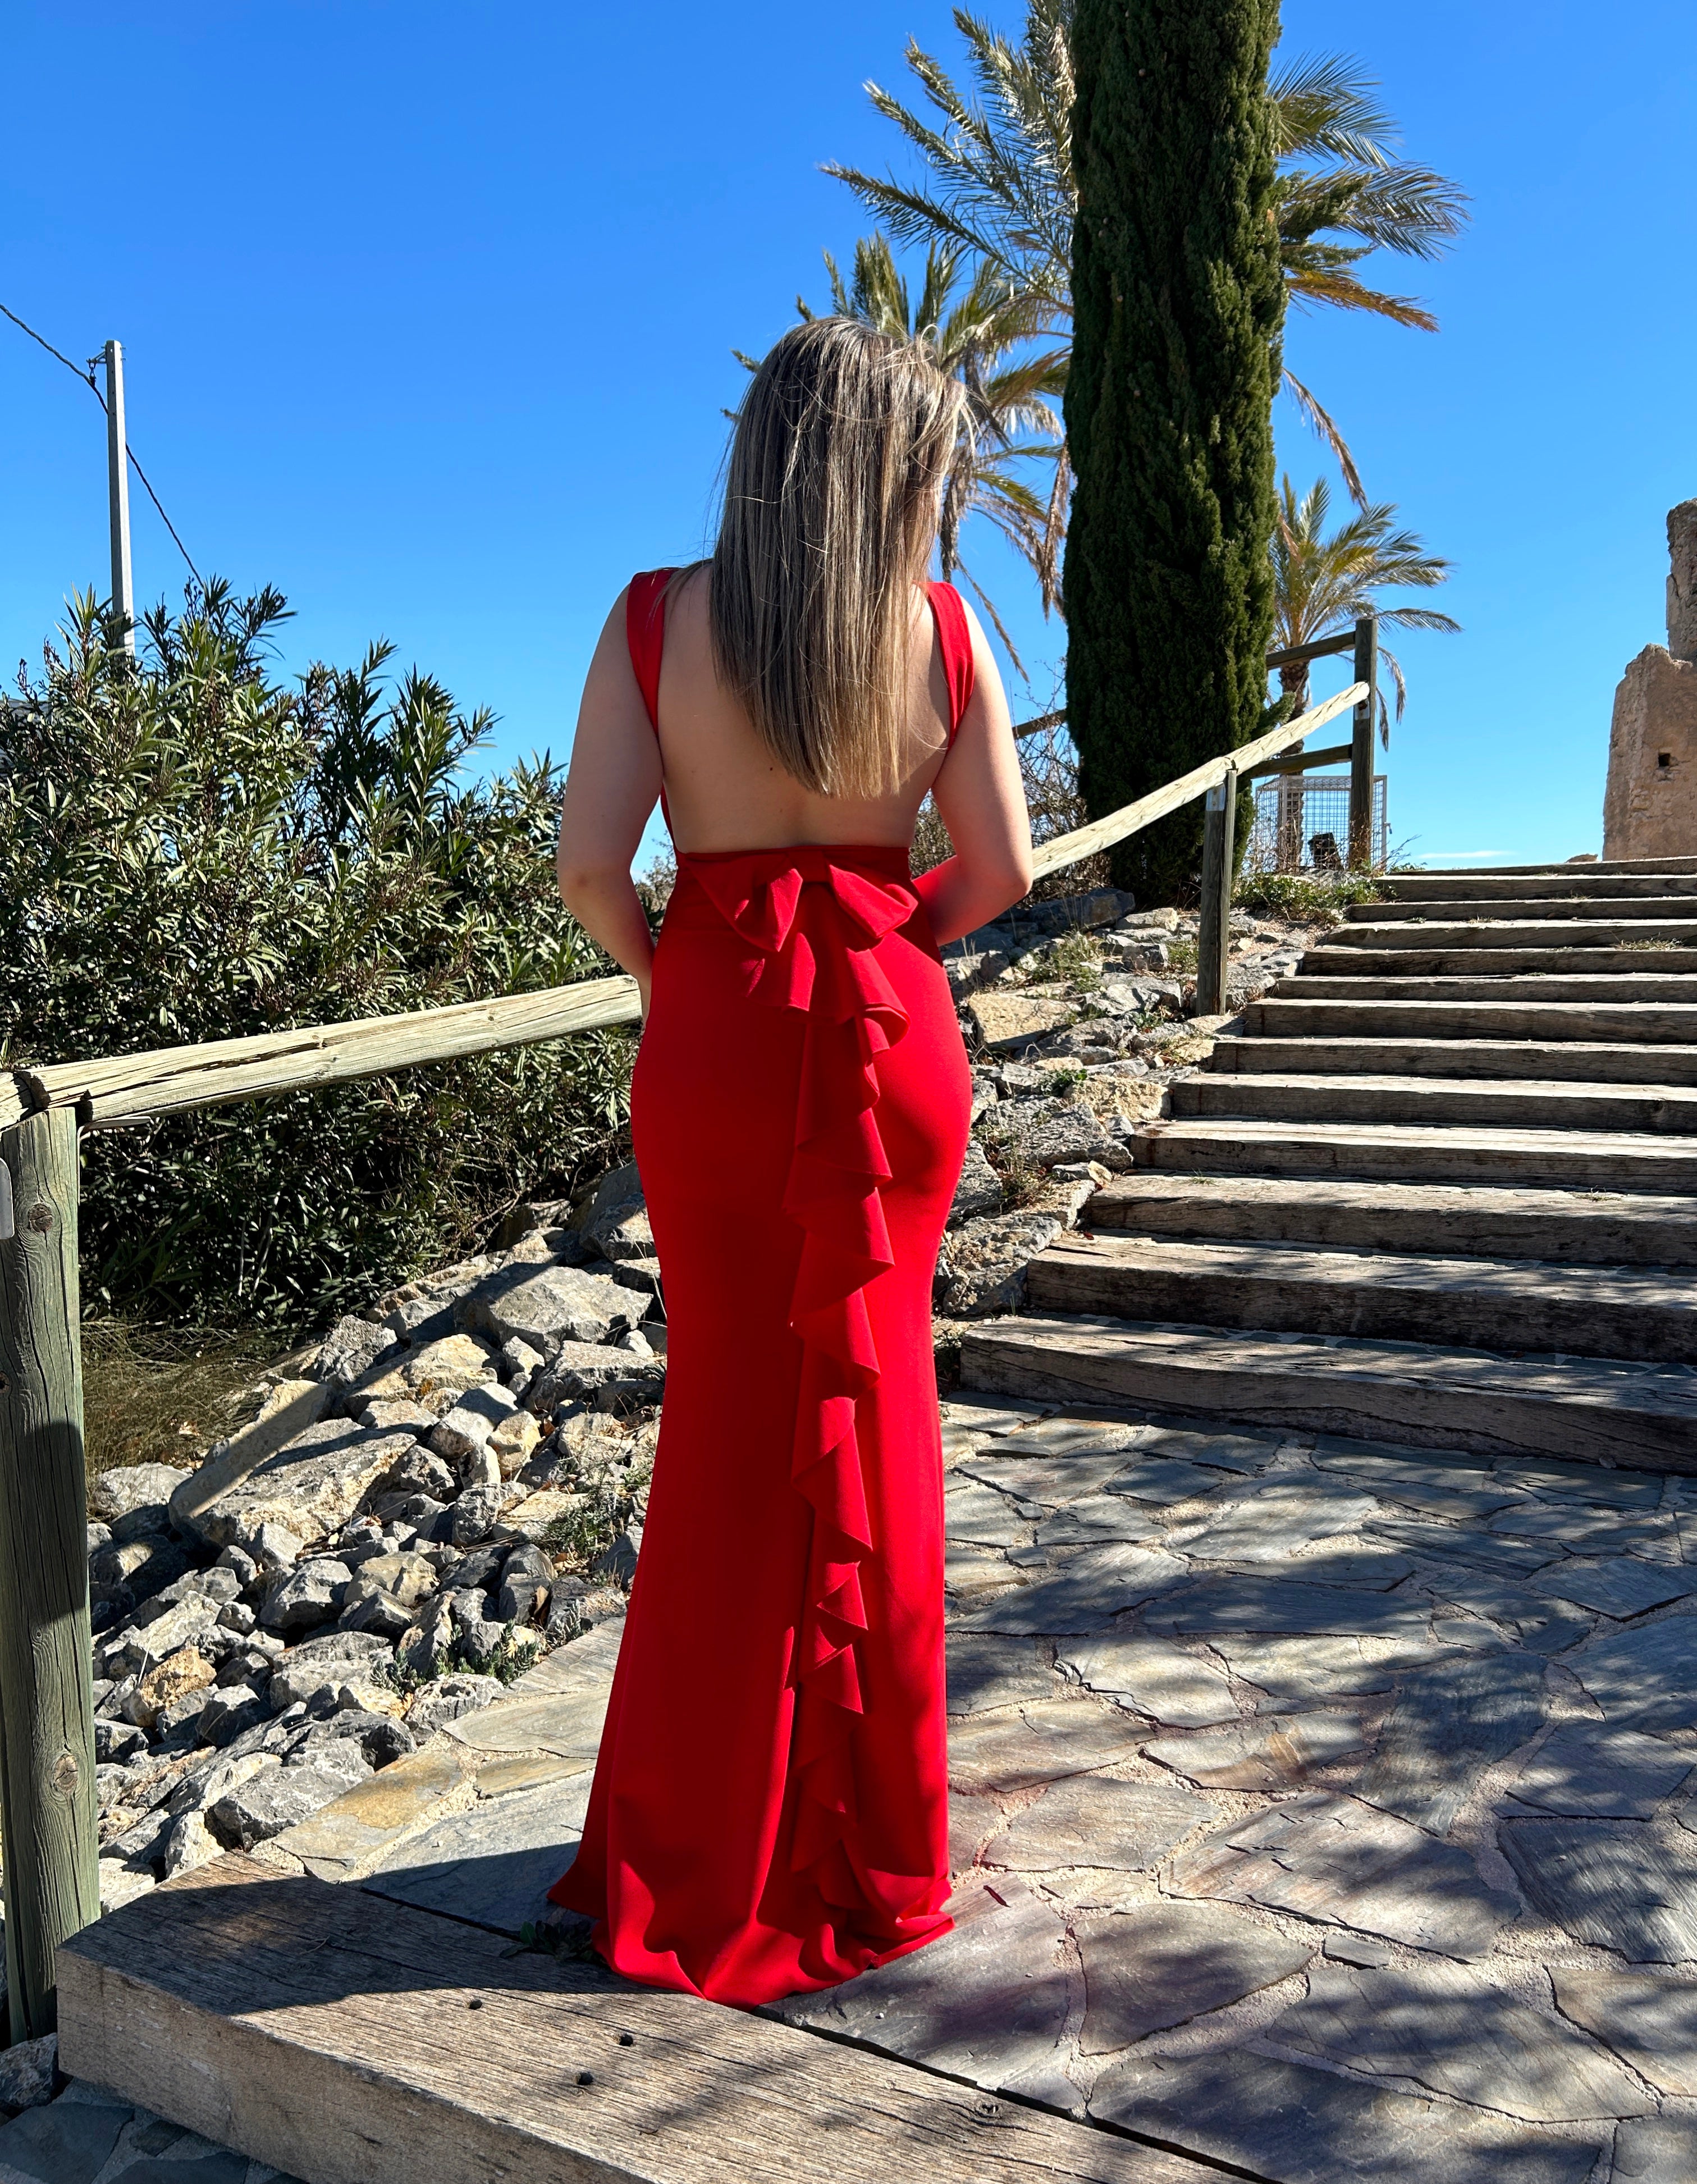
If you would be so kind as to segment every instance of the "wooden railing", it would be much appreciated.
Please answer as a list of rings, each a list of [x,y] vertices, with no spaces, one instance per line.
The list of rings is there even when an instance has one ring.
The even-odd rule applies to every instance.
[[[14,2039],[35,2037],[54,2028],[54,1949],[99,1913],[78,1268],[79,1132],[364,1077],[633,1022],[640,1011],[635,979],[621,976],[439,1009],[0,1073],[0,1810],[9,2014]],[[1033,863],[1041,876],[1093,855],[1203,795],[1210,800],[1199,995],[1211,1009],[1223,993],[1232,859],[1231,817],[1238,781],[1261,765],[1291,761],[1307,738],[1349,705],[1365,704],[1370,688],[1360,681],[1294,720],[1104,818],[1041,845]]]

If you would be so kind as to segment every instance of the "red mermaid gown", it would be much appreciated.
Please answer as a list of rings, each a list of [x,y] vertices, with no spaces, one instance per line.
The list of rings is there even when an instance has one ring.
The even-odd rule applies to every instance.
[[[931,1329],[932,1278],[968,1133],[971,1081],[948,983],[904,850],[835,844],[709,855],[684,852],[654,957],[652,1004],[632,1080],[632,1136],[663,1273],[668,1323],[668,1382],[645,1529],[581,1847],[551,1899],[595,1919],[593,1945],[632,1980],[747,2006],[837,1983],[949,1931],[941,1450]],[[632,581],[626,622],[637,677],[654,720],[663,634],[663,570]],[[973,687],[970,635],[957,594],[930,588],[951,695],[951,741]]]

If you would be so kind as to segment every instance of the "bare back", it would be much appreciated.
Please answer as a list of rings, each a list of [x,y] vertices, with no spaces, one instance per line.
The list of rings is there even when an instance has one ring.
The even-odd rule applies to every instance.
[[[912,604],[909,708],[904,770],[899,788],[879,798],[826,796],[810,790],[787,771],[755,731],[742,704],[719,680],[712,652],[708,613],[708,571],[691,571],[666,597],[657,727],[670,827],[676,847],[685,852],[713,852],[807,843],[862,843],[906,847],[921,805],[941,770],[951,743],[950,697],[943,648],[923,592],[915,588]]]
[[[831,843],[908,848],[924,796],[931,790],[956,855],[925,878],[927,908],[939,940],[968,931],[1018,898],[1029,884],[1031,851],[1019,763],[1001,681],[982,630],[964,604],[955,655],[970,648],[970,701],[950,683],[949,663],[921,588],[913,593],[906,766],[894,793],[868,799],[813,793],[780,764],[715,673],[707,614],[707,570],[700,568],[676,583],[665,600],[654,721],[633,661],[627,616],[636,585],[620,596],[604,627],[584,688],[564,804],[557,861],[563,896],[593,936],[645,986],[652,941],[629,872],[655,802],[664,800],[677,851],[683,855]]]

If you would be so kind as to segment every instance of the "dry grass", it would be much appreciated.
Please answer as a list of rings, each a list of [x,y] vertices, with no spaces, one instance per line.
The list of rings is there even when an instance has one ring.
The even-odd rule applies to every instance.
[[[94,1320],[82,1327],[86,1467],[91,1477],[103,1470],[147,1461],[192,1467],[212,1444],[241,1424],[243,1395],[277,1352],[277,1335]]]

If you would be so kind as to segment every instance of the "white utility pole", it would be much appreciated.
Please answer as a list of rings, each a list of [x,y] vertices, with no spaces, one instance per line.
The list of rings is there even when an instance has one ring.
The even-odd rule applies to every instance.
[[[111,598],[114,607],[125,619],[125,649],[134,655],[134,604],[131,566],[122,348],[116,339],[107,341],[104,348],[108,430],[111,561]]]

